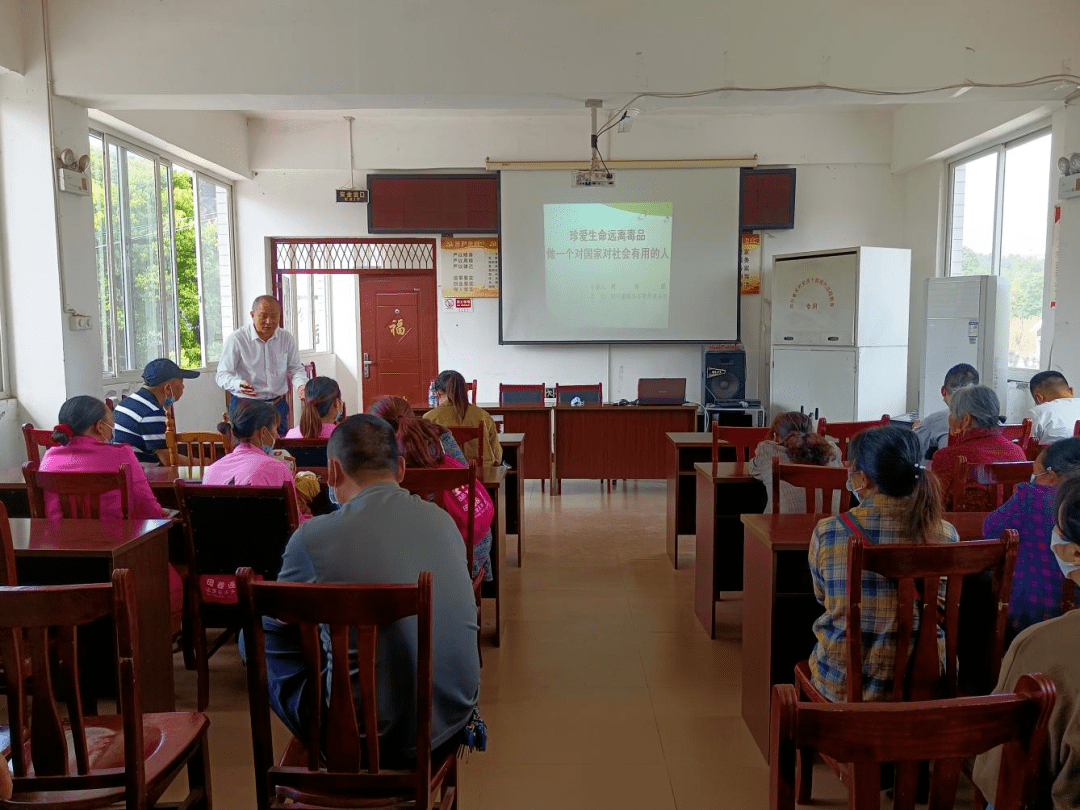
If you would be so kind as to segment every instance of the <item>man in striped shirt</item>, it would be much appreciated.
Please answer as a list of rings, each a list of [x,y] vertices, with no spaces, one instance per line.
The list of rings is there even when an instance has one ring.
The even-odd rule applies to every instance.
[[[114,409],[114,442],[131,444],[139,461],[150,464],[168,465],[169,459],[166,441],[166,409],[181,397],[184,391],[184,380],[199,377],[199,371],[182,370],[175,362],[165,358],[159,358],[148,363],[143,374],[145,386],[135,393],[124,398]]]

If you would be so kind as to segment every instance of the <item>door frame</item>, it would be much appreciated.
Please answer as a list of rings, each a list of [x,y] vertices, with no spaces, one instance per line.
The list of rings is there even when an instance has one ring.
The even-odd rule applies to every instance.
[[[357,324],[356,341],[358,366],[362,366],[362,338],[359,324],[360,310],[359,285],[362,278],[416,275],[430,276],[435,284],[434,327],[435,332],[434,361],[438,369],[438,278],[437,271],[438,243],[436,238],[374,237],[323,237],[317,238],[267,237],[268,265],[271,276],[272,295],[282,304],[281,275],[322,274],[357,276],[357,299],[355,305]],[[363,401],[363,371],[358,367],[358,397],[362,408]]]

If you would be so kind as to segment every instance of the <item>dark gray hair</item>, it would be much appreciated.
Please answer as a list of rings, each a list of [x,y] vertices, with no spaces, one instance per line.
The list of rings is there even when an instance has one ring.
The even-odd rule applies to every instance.
[[[946,375],[944,382],[944,386],[947,392],[951,395],[961,388],[971,386],[978,385],[980,381],[978,371],[971,364],[961,363],[950,368]]]
[[[384,419],[370,414],[355,414],[344,419],[332,432],[327,445],[327,456],[338,459],[346,476],[354,478],[366,472],[396,472],[401,450],[394,428]]]
[[[1000,402],[995,392],[987,386],[980,385],[961,388],[951,394],[950,401],[950,415],[959,420],[965,415],[970,415],[975,425],[982,428],[991,428],[1000,425]]]

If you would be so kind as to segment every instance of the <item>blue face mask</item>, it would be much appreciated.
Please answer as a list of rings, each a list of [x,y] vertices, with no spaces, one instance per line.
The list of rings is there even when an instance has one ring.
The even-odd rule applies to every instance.
[[[340,508],[341,505],[337,498],[336,491],[334,487],[328,487],[328,496],[331,503],[336,507]]]
[[[176,400],[176,398],[169,394],[167,394],[162,407],[167,408],[172,407]]]
[[[849,492],[853,493],[857,493],[858,491],[853,484],[850,475],[845,482],[845,487]]]

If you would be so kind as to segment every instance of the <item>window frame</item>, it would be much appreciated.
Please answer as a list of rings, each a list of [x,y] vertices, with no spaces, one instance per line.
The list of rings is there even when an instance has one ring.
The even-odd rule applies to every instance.
[[[953,219],[954,210],[956,169],[962,164],[968,163],[990,154],[998,155],[996,168],[992,243],[991,248],[991,274],[998,276],[1001,272],[1001,245],[1003,236],[1006,156],[1007,150],[1044,136],[1049,136],[1053,145],[1053,132],[1051,119],[1047,118],[1011,133],[1005,138],[989,145],[983,145],[959,154],[947,162],[948,176],[945,229],[944,277],[962,277],[952,272],[954,234]],[[1048,196],[1047,227],[1044,234],[1043,301],[1042,312],[1043,334],[1052,333],[1052,327],[1047,331],[1047,323],[1052,312],[1047,303],[1047,286],[1049,282],[1050,240],[1050,222],[1052,218],[1052,208]],[[1039,370],[1008,365],[1009,380],[1017,378],[1019,382],[1026,382]],[[1040,367],[1048,350],[1045,342],[1040,335],[1039,355]],[[1054,177],[1054,168],[1051,164],[1051,185]]]
[[[195,201],[195,244],[200,317],[200,323],[205,323],[201,253],[202,222],[198,210],[198,183],[200,178],[229,188],[228,216],[229,220],[229,279],[232,290],[232,319],[234,330],[239,323],[238,297],[238,271],[236,235],[236,191],[234,182],[213,172],[198,167],[165,150],[159,150],[134,140],[99,122],[93,122],[88,129],[88,138],[95,135],[102,138],[103,178],[109,183],[110,159],[108,145],[113,143],[154,163],[155,200],[161,201],[161,166],[165,167],[169,178],[167,219],[172,236],[169,243],[173,296],[171,316],[175,325],[174,346],[170,347],[180,356],[180,323],[172,178],[174,165],[192,174]],[[103,368],[103,380],[106,384],[114,382],[134,382],[141,379],[142,369],[121,370],[118,363],[116,318],[112,317],[108,325],[101,323],[101,329],[110,329],[111,338],[113,373]],[[165,290],[166,267],[163,211],[157,216],[159,277],[161,289]],[[113,285],[114,251],[111,233],[106,240],[106,253],[108,265],[109,296],[114,302]],[[165,295],[160,295],[159,302],[163,347],[168,341],[168,333]],[[106,192],[104,196],[107,224],[112,221],[112,196]],[[211,372],[216,370],[217,361],[205,361],[196,371]],[[200,332],[201,357],[206,358],[206,335]]]
[[[311,306],[310,331],[312,349],[299,349],[301,342],[298,330],[299,318],[297,287],[295,280],[287,285],[288,301],[282,301],[282,328],[288,328],[297,343],[299,354],[306,357],[333,353],[332,298],[332,281],[333,273],[328,271],[323,273],[309,272],[293,272],[280,274],[294,277],[311,276],[311,294],[309,299]],[[324,278],[326,349],[318,349],[315,342],[314,279],[318,274]],[[284,289],[282,289],[282,299],[286,297]]]

